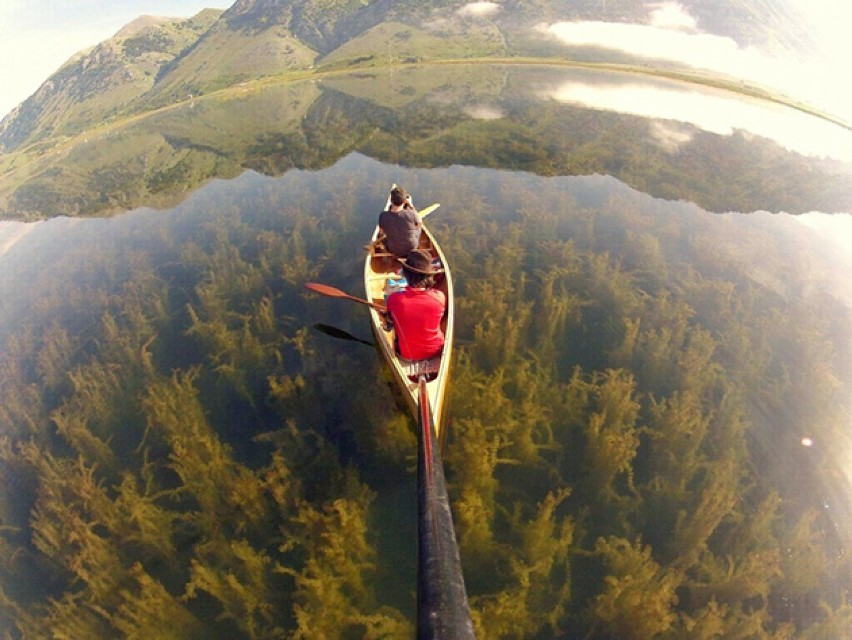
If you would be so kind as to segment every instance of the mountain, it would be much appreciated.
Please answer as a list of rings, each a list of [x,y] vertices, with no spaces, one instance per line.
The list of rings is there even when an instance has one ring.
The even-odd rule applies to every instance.
[[[143,17],[126,26],[112,38],[74,56],[57,71],[36,92],[0,122],[0,151],[11,152],[53,138],[68,137],[110,120],[165,107],[194,96],[255,79],[291,72],[436,60],[503,56],[566,57],[566,48],[543,35],[536,25],[561,21],[591,20],[650,24],[655,6],[640,0],[505,0],[501,2],[465,2],[461,0],[237,0],[227,11],[205,10],[190,19]],[[809,43],[789,0],[728,1],[684,0],[683,9],[697,21],[694,29],[732,38],[741,46],[800,50]],[[591,53],[598,62],[631,62],[626,54],[596,49]]]

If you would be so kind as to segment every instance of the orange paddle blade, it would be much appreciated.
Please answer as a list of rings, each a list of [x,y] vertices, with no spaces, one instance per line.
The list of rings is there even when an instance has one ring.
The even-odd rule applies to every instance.
[[[308,282],[304,284],[306,288],[320,294],[333,297],[346,298],[350,296],[341,290],[331,286],[319,283]]]
[[[322,295],[350,300],[373,307],[374,308],[381,311],[385,311],[385,307],[381,305],[375,304],[367,300],[355,297],[346,293],[341,290],[331,286],[319,283],[308,282],[304,284],[306,288]]]

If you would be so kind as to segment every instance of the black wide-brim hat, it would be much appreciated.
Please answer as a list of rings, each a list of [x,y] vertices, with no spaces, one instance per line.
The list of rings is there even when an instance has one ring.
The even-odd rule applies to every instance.
[[[426,275],[433,275],[444,272],[443,270],[434,268],[432,261],[432,257],[427,251],[420,249],[415,249],[409,253],[405,259],[401,258],[397,258],[404,268],[408,269],[414,272]]]

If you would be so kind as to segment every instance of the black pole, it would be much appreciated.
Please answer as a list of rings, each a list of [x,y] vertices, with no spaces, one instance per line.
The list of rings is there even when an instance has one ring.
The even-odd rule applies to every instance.
[[[417,640],[466,640],[475,638],[472,624],[440,455],[431,408],[428,401],[425,378],[420,376],[419,387],[418,505],[418,519]]]

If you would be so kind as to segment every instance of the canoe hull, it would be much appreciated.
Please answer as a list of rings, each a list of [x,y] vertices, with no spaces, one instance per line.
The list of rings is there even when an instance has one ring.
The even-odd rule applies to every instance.
[[[449,381],[452,352],[454,316],[453,283],[451,274],[444,253],[424,223],[420,246],[428,251],[441,262],[444,272],[436,278],[435,287],[446,295],[447,307],[441,326],[446,339],[436,378],[427,383],[427,393],[439,440],[443,440],[443,425],[446,418],[445,399]],[[418,384],[416,379],[412,381],[407,374],[394,348],[394,331],[385,331],[380,313],[371,307],[370,312],[371,324],[377,347],[388,367],[410,413],[416,420],[418,416]],[[394,257],[371,250],[365,258],[364,273],[365,292],[368,300],[384,306],[388,280],[398,274],[399,263]],[[370,241],[374,244],[380,232],[377,226]]]

